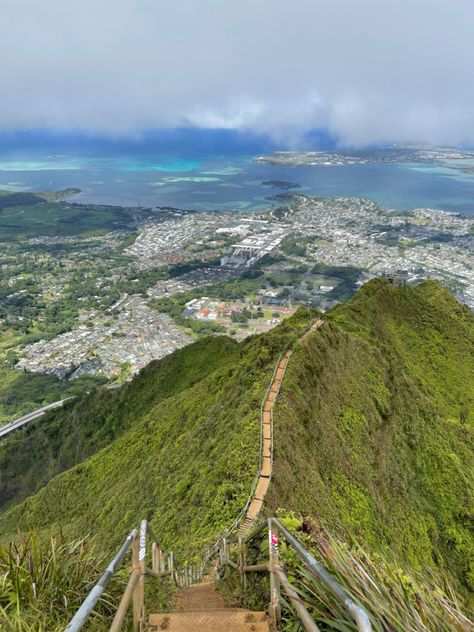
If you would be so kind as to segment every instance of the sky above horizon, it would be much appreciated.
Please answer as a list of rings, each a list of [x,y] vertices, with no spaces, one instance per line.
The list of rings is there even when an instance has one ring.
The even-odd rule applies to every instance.
[[[0,65],[2,88],[0,103],[0,133],[42,129],[137,137],[145,130],[191,127],[247,131],[268,136],[278,145],[299,148],[311,130],[322,130],[343,145],[417,142],[453,145],[474,145],[474,3],[470,0],[291,0],[240,0],[232,3],[219,0],[74,0],[3,0],[0,27]]]

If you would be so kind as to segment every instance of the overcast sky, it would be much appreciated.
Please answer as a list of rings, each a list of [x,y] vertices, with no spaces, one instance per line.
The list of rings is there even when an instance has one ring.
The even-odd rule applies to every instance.
[[[306,130],[322,128],[339,137],[342,144],[364,144],[378,142],[424,142],[474,145],[474,0],[1,0],[0,29],[0,129],[13,130],[35,128],[83,129],[87,131],[126,134],[145,129],[187,126],[236,128],[268,133],[286,143],[295,143]]]

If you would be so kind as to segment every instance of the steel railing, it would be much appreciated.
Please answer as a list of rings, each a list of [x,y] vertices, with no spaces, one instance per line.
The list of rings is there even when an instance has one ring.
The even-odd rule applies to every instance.
[[[359,632],[372,632],[372,626],[368,615],[365,609],[354,601],[333,575],[324,568],[294,535],[285,528],[278,519],[271,517],[266,521],[260,524],[248,536],[235,539],[231,542],[225,539],[219,550],[219,562],[221,567],[227,565],[240,573],[242,584],[246,584],[246,572],[270,572],[270,589],[269,612],[276,629],[279,629],[282,602],[281,591],[283,591],[293,607],[298,618],[307,632],[316,632],[320,630],[301,599],[290,583],[279,556],[279,535],[283,537],[310,573],[318,582],[322,583],[343,607],[355,623]],[[268,531],[269,561],[264,563],[247,565],[243,551],[243,546],[253,540],[262,533],[266,526]],[[230,559],[230,545],[238,545],[238,564]]]
[[[163,550],[151,528],[146,520],[142,520],[139,530],[133,529],[126,539],[100,579],[90,592],[67,626],[64,632],[79,632],[83,627],[98,601],[104,592],[106,587],[122,563],[130,547],[132,548],[132,565],[130,575],[110,628],[110,632],[119,632],[132,602],[133,608],[133,628],[135,632],[141,629],[145,624],[146,619],[145,606],[145,577],[149,576],[157,579],[167,577],[175,578],[176,574],[173,553],[167,553]],[[151,568],[147,566],[147,536],[151,541]]]
[[[128,550],[137,537],[138,531],[134,528],[128,536],[100,579],[90,592],[80,607],[67,626],[64,632],[77,632],[81,630],[92,611],[105,590],[108,583],[122,562]]]

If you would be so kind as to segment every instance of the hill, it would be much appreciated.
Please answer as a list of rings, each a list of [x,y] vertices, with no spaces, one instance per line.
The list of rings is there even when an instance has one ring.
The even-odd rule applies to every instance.
[[[311,310],[300,310],[295,316],[264,336],[250,338],[238,346],[224,338],[208,339],[182,350],[175,357],[173,370],[168,374],[166,397],[156,402],[143,389],[160,389],[163,360],[149,369],[129,386],[123,397],[129,403],[125,422],[112,410],[106,425],[112,434],[118,430],[116,438],[89,458],[54,477],[37,493],[4,513],[0,520],[1,533],[6,534],[30,526],[48,529],[61,524],[67,533],[97,533],[99,541],[108,547],[116,545],[141,517],[148,517],[166,544],[185,554],[212,540],[237,514],[246,500],[259,458],[259,407],[278,356],[282,348],[299,337],[315,317]],[[78,405],[74,417],[63,410],[63,420],[69,416],[70,429],[75,426],[78,438],[72,440],[70,451],[81,441],[87,451],[87,436],[95,435],[98,446],[104,435],[104,415],[98,413],[105,394],[100,393]],[[25,482],[18,494],[22,495],[34,479],[33,471],[38,470],[32,462],[30,472],[21,475]],[[198,374],[193,353],[202,354],[202,373],[194,384],[190,376]],[[10,480],[14,482],[15,468],[10,467]],[[28,445],[34,444],[36,433],[32,432]],[[50,440],[48,451],[54,450]],[[11,451],[10,464],[15,459]]]
[[[102,448],[110,444],[145,413],[171,395],[175,395],[203,379],[215,370],[239,356],[238,345],[232,339],[221,336],[198,342],[191,347],[185,347],[160,360],[152,362],[131,382],[125,384],[118,390],[98,389],[68,402],[61,409],[25,426],[22,431],[11,434],[8,440],[0,441],[0,511],[10,504],[19,502],[45,485],[52,477],[84,460]]]
[[[147,516],[167,547],[173,547],[182,558],[210,543],[237,514],[246,500],[258,458],[259,406],[279,353],[290,342],[295,347],[274,413],[275,439],[274,477],[267,500],[267,511],[282,507],[313,518],[348,542],[355,540],[373,552],[388,550],[402,568],[446,570],[466,596],[474,590],[474,540],[472,529],[474,508],[473,427],[474,393],[474,316],[445,290],[431,281],[415,288],[396,288],[381,278],[368,283],[351,300],[327,313],[324,327],[296,343],[317,314],[303,309],[269,334],[251,338],[228,351],[228,359],[189,381],[185,374],[194,366],[181,364],[176,391],[170,379],[164,399],[152,400],[154,368],[150,368],[146,382],[149,394],[141,400],[140,378],[130,386],[128,414],[115,431],[118,408],[104,425],[112,428],[103,448],[97,440],[94,454],[53,478],[34,495],[7,510],[0,518],[0,533],[6,535],[31,525],[49,530],[60,524],[75,535],[96,533],[104,548],[115,545],[140,518]],[[104,417],[85,416],[86,399],[76,411],[75,424],[79,443],[83,429],[100,437]],[[212,341],[200,342],[203,355]]]
[[[334,532],[342,533],[346,540],[359,542],[374,549],[389,550],[409,568],[417,570],[445,568],[466,591],[474,591],[474,537],[472,529],[474,514],[474,315],[437,284],[430,282],[415,288],[396,288],[382,279],[366,284],[349,302],[332,310],[318,336],[307,337],[295,351],[274,416],[275,432],[275,466],[269,501],[270,508],[284,507],[315,518]]]

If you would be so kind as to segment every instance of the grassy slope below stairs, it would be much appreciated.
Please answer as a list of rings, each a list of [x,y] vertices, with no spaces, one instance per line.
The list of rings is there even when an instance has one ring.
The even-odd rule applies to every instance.
[[[239,357],[238,344],[228,337],[221,336],[204,340],[179,350],[160,360],[152,362],[131,382],[116,390],[101,389],[65,404],[63,408],[29,424],[0,442],[0,510],[20,501],[39,490],[55,475],[81,462],[102,448],[110,444],[153,406],[193,385],[214,371]]]

